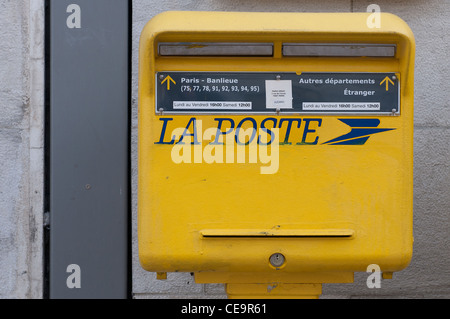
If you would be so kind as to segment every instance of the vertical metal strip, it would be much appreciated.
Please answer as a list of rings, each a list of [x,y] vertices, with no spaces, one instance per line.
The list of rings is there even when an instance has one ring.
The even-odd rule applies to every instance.
[[[49,89],[49,106],[48,171],[50,224],[49,267],[49,298],[126,298],[130,296],[129,262],[130,202],[129,154],[130,120],[130,50],[129,35],[130,1],[118,0],[50,0]]]

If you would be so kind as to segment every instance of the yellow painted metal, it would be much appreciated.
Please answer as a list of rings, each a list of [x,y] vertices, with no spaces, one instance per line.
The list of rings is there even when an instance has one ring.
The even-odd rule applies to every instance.
[[[292,284],[275,283],[271,284],[226,284],[226,292],[230,299],[318,299],[322,292],[322,284]]]
[[[382,278],[385,279],[392,279],[393,277],[393,273],[391,272],[386,272],[382,273]]]
[[[413,237],[412,229],[413,193],[413,107],[415,42],[410,28],[399,18],[391,14],[381,13],[381,28],[367,28],[367,13],[236,13],[214,12],[167,12],[154,17],[143,30],[140,45],[139,70],[138,215],[139,258],[143,269],[156,272],[194,272],[199,282],[228,282],[244,278],[251,278],[253,284],[266,283],[310,283],[349,282],[354,272],[364,271],[369,264],[378,264],[383,272],[390,273],[401,270],[409,264],[412,255]],[[358,118],[379,118],[381,127],[396,129],[391,131],[373,135],[366,144],[358,146],[298,145],[295,139],[291,145],[279,145],[279,172],[269,175],[260,174],[261,164],[209,164],[205,163],[177,164],[171,160],[172,145],[158,145],[165,118],[171,118],[166,127],[169,138],[173,128],[186,128],[192,116],[201,121],[203,130],[218,126],[214,119],[225,117],[218,115],[162,115],[155,112],[155,91],[157,85],[177,85],[169,80],[164,83],[155,82],[156,73],[170,71],[265,72],[394,72],[400,82],[401,115],[392,116],[354,116]],[[164,57],[158,55],[158,42],[213,42],[274,43],[273,57]],[[363,43],[396,44],[396,55],[391,57],[282,57],[282,43],[309,43]],[[295,117],[305,119],[321,118],[322,125],[310,121],[312,132],[307,134],[308,142],[318,138],[323,142],[348,132],[349,128],[333,115],[283,115],[283,118]],[[268,259],[275,252],[287,257],[283,267],[273,268]],[[292,137],[305,131],[304,122],[300,128],[293,127]],[[252,114],[258,125],[269,116]],[[247,116],[226,115],[237,123]],[[280,129],[280,141],[284,141],[286,130]]]
[[[354,280],[354,272],[313,272],[309,273],[305,272],[287,272],[282,269],[275,271],[272,270],[270,273],[264,272],[229,272],[211,271],[195,272],[195,282],[204,284],[211,283],[240,283],[244,284],[257,283],[267,284],[280,283],[352,283]]]
[[[167,273],[165,272],[157,272],[157,275],[156,273],[157,280],[166,280],[167,278]]]

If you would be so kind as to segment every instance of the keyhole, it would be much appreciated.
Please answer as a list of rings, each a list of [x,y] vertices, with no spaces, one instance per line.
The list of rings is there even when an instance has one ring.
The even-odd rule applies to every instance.
[[[269,259],[270,264],[274,267],[281,267],[285,262],[285,256],[280,253],[276,253],[272,255],[271,255]]]

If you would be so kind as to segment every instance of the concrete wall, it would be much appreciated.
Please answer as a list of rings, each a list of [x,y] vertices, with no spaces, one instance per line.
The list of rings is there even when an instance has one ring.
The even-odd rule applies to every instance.
[[[0,0],[0,237],[0,298],[42,298],[43,142],[43,67],[43,43],[44,35],[43,0]],[[416,65],[414,219],[415,247],[411,264],[406,270],[394,274],[394,280],[383,280],[381,289],[368,289],[366,285],[367,273],[356,274],[354,284],[342,284],[324,285],[322,298],[362,298],[366,297],[413,298],[450,298],[450,252],[448,198],[450,194],[450,145],[450,92],[448,88],[450,39],[450,0],[377,0],[381,10],[399,15],[409,24],[416,36],[417,48]],[[140,33],[146,22],[160,12],[170,10],[257,11],[337,12],[366,11],[367,6],[376,1],[356,0],[278,0],[243,1],[239,0],[178,0],[174,1],[134,0],[133,45],[133,117],[132,121],[133,245],[133,293],[136,298],[225,298],[222,285],[198,285],[189,274],[169,273],[167,281],[157,281],[155,274],[143,271],[138,264],[136,231],[137,157],[137,105],[138,43]]]
[[[0,155],[0,298],[40,298],[42,294],[42,231],[43,211],[42,206],[43,186],[43,122],[44,100],[44,9],[42,1],[30,0],[0,0]]]

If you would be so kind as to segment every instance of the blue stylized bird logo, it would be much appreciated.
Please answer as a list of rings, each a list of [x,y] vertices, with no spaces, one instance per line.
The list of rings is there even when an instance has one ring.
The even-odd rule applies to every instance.
[[[380,123],[380,119],[338,119],[342,122],[351,127],[351,131],[348,133],[321,144],[336,145],[364,145],[370,137],[370,136],[374,134],[394,130],[396,130],[391,128],[377,128]]]

